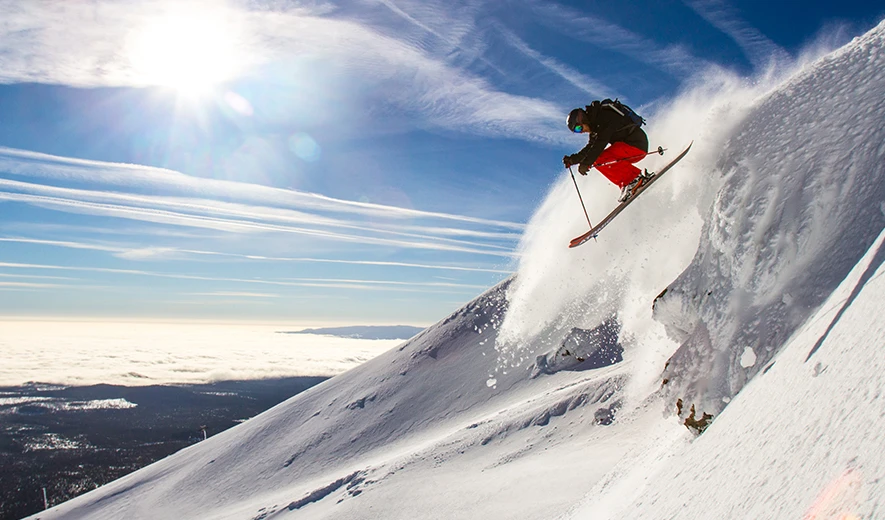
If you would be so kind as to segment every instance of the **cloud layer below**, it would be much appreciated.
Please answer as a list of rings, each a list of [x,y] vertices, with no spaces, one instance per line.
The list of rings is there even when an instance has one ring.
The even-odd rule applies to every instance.
[[[303,376],[332,376],[347,370],[399,344],[402,340],[370,340],[278,333],[282,330],[292,330],[291,326],[151,323],[119,323],[0,321],[4,332],[4,362],[0,368],[0,386],[20,386],[28,381],[77,386],[103,383],[133,386],[182,383],[206,383],[225,380],[243,380]]]

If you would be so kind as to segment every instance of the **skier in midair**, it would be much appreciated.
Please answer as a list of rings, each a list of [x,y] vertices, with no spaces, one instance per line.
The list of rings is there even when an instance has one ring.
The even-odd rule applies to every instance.
[[[594,166],[610,181],[622,189],[618,202],[625,202],[654,174],[640,169],[632,164],[644,158],[648,151],[648,137],[640,127],[643,120],[630,109],[617,101],[606,100],[595,101],[583,108],[576,108],[569,113],[566,124],[572,132],[589,134],[589,142],[583,149],[574,154],[563,156],[563,162],[566,168],[577,164],[579,173],[586,175],[588,170]]]

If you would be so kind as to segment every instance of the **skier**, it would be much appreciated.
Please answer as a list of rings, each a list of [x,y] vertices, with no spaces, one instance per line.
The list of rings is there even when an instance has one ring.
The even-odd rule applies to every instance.
[[[576,108],[569,113],[567,120],[568,129],[576,133],[589,133],[589,144],[575,154],[563,156],[563,162],[566,168],[578,163],[578,172],[585,176],[588,170],[595,166],[609,180],[622,189],[618,202],[627,201],[654,173],[640,170],[632,164],[642,159],[648,153],[648,136],[639,126],[645,121],[620,101],[605,100],[595,101],[584,108]]]

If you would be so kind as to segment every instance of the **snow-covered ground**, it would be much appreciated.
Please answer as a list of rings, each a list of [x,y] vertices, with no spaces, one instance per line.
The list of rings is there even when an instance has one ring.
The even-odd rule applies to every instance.
[[[855,520],[885,518],[885,456],[882,451],[885,410],[885,360],[881,348],[885,339],[885,317],[881,295],[885,293],[885,231],[849,275],[760,374],[751,381],[702,435],[693,441],[673,436],[662,443],[657,438],[633,457],[623,459],[605,480],[599,482],[566,518],[730,518],[781,519],[786,518]]]
[[[785,76],[774,75],[749,83],[716,71],[652,118],[651,136],[666,135],[673,150],[694,138],[692,153],[593,242],[572,251],[566,241],[583,231],[581,213],[570,177],[557,182],[528,227],[518,274],[406,343],[301,394],[255,418],[97,490],[35,516],[41,518],[632,518],[879,518],[885,516],[885,457],[880,449],[885,413],[882,343],[885,337],[883,262],[885,235],[885,23],[848,45]],[[604,213],[616,194],[598,178],[581,179],[593,219]],[[715,416],[711,426],[697,438],[681,423],[691,406]],[[677,399],[683,402],[682,417],[676,417]]]

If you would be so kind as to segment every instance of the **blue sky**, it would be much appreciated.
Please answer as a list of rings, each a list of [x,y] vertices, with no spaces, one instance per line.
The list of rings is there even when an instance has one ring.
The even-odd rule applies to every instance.
[[[374,0],[331,2],[320,1],[0,2],[0,206],[0,316],[265,320],[310,324],[433,323],[513,272],[522,228],[562,170],[560,158],[581,148],[585,140],[566,131],[563,121],[569,109],[603,97],[620,97],[648,116],[712,66],[750,77],[774,63],[789,62],[810,45],[837,46],[881,21],[885,7],[862,1],[805,2],[799,10],[787,3],[718,0],[637,2],[461,1]],[[651,125],[651,145],[671,145]]]

